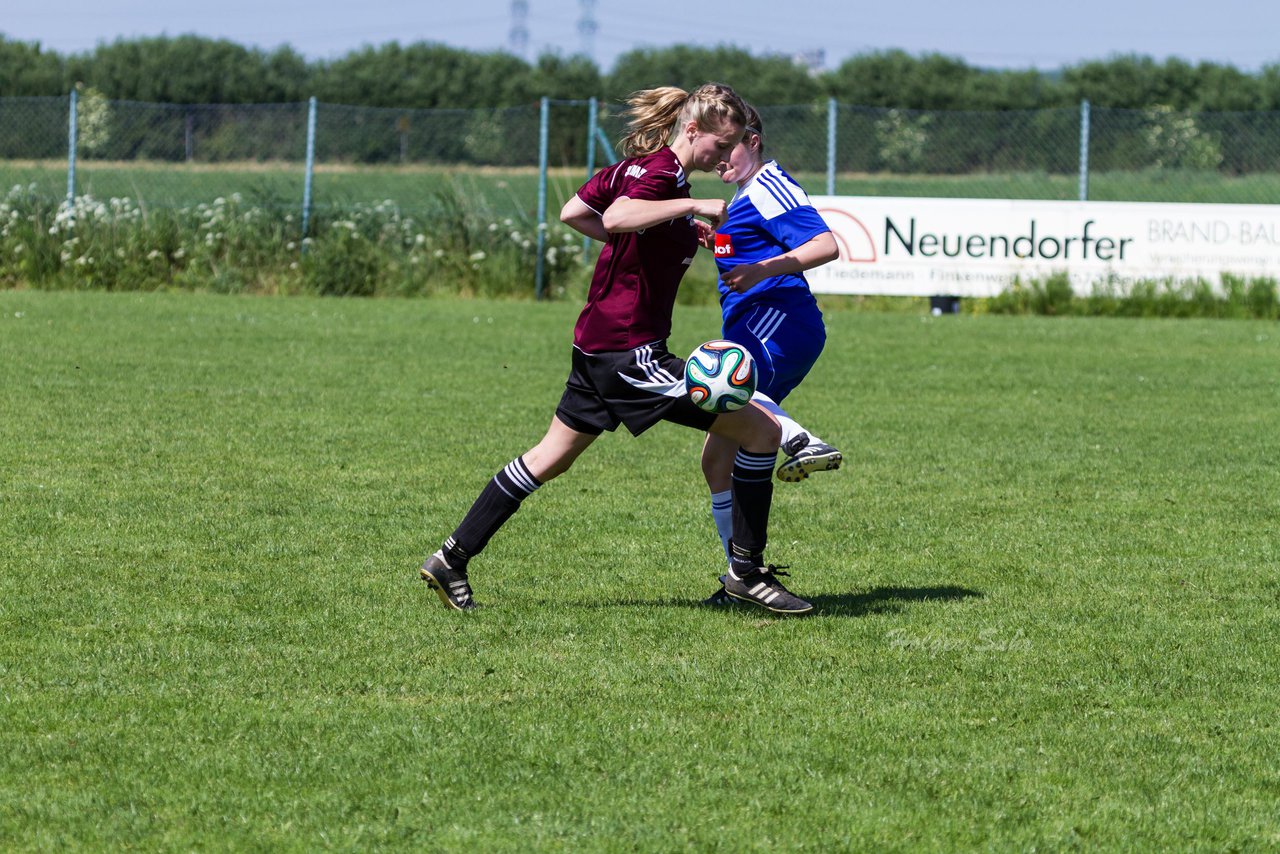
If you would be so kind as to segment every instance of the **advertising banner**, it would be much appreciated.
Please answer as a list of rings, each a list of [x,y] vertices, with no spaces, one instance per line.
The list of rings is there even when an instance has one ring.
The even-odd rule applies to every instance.
[[[1280,277],[1280,205],[1194,204],[817,196],[810,199],[830,226],[840,247],[840,259],[805,273],[815,293],[990,297],[1003,291],[1019,276],[1023,282],[1065,271],[1076,294],[1089,295],[1099,284],[1123,290],[1138,280],[1184,280],[1203,278],[1218,286],[1224,272],[1244,277]]]

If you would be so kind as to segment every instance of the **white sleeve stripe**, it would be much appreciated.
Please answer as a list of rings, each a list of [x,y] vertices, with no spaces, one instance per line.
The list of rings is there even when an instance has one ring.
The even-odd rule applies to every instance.
[[[810,204],[807,192],[793,179],[782,170],[775,161],[771,163],[772,169],[769,170],[769,175],[782,186],[788,187],[788,192],[801,206]]]
[[[790,210],[800,206],[799,203],[784,182],[778,176],[762,171],[758,179],[762,186],[766,188],[773,197],[777,200],[784,210]]]

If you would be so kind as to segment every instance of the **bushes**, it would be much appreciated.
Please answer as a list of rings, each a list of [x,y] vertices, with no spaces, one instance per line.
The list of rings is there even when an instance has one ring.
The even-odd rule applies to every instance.
[[[300,223],[271,200],[248,204],[239,194],[191,207],[148,210],[129,198],[101,201],[83,195],[68,207],[31,187],[16,187],[0,200],[0,286],[45,289],[155,290],[170,289],[254,293],[311,293],[340,296],[463,294],[528,297],[534,293],[538,235],[533,223],[497,218],[489,208],[450,189],[436,193],[433,208],[417,219],[406,215],[391,201],[374,205],[355,203],[317,213],[308,239],[299,241]],[[547,295],[558,296],[581,269],[581,237],[558,224],[549,230],[544,253]]]
[[[1067,273],[1060,271],[1042,280],[1016,281],[1007,289],[986,301],[985,308],[990,313],[1007,314],[1074,315],[1132,317],[1190,317],[1280,319],[1280,296],[1275,279],[1265,277],[1248,279],[1225,273],[1218,287],[1204,279],[1182,280],[1139,280],[1126,287],[1114,280],[1095,285],[1087,297],[1075,296]]]
[[[1056,273],[1044,280],[1032,280],[1025,283],[1019,278],[1007,289],[987,302],[988,312],[1003,314],[1032,314],[1055,315],[1071,313],[1073,295],[1070,282],[1065,273]]]

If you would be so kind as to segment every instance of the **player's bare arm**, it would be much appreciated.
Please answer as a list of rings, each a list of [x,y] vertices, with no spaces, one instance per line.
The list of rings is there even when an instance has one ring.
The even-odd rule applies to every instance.
[[[636,199],[621,195],[604,213],[602,219],[604,228],[610,233],[630,232],[639,231],[661,223],[691,215],[703,218],[714,226],[721,225],[726,215],[726,203],[719,199],[705,199],[683,198],[660,200]]]
[[[829,262],[838,258],[838,247],[831,232],[824,232],[787,253],[752,264],[739,265],[722,274],[721,278],[727,287],[739,293],[743,293],[765,278],[808,270]]]
[[[602,242],[608,242],[608,233],[605,229],[601,215],[585,204],[576,194],[568,200],[562,208],[560,215],[560,221],[587,237]]]

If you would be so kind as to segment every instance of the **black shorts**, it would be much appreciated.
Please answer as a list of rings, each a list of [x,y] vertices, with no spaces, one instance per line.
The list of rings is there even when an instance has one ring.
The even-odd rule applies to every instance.
[[[595,435],[614,430],[623,423],[633,435],[638,435],[659,421],[664,420],[703,431],[709,428],[717,416],[696,407],[688,397],[684,380],[684,360],[668,352],[664,340],[632,350],[587,354],[573,347],[571,370],[556,414],[566,425],[579,432]]]

